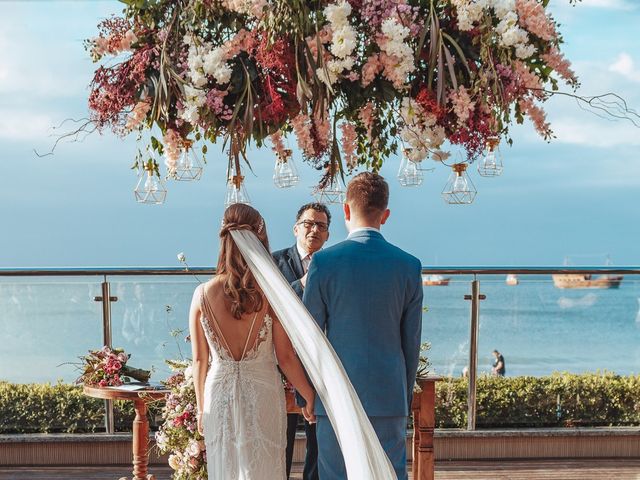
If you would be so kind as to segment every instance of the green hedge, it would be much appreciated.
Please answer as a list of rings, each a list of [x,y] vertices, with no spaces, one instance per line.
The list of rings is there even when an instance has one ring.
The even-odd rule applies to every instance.
[[[561,427],[566,426],[640,426],[640,375],[620,376],[606,372],[591,374],[576,374],[559,373],[544,377],[479,377],[477,383],[477,427],[484,428]],[[467,383],[465,379],[445,379],[437,384],[436,419],[438,428],[466,428],[467,418]]]
[[[0,433],[82,433],[104,431],[104,401],[83,395],[82,387],[60,383],[55,385],[47,384],[16,384],[0,381]],[[114,406],[115,431],[131,431],[134,415],[133,402],[115,401]],[[161,405],[152,403],[149,407],[149,416],[152,428],[159,426]]]
[[[581,374],[556,374],[546,377],[479,377],[477,384],[477,427],[484,428],[551,427],[574,426],[640,426],[640,376],[618,376],[610,373]],[[45,384],[13,384],[0,381],[0,433],[68,432],[75,433],[104,431],[103,401],[88,397],[82,393],[81,387],[59,383],[55,385]],[[466,428],[466,379],[443,379],[437,383],[436,421],[439,428]],[[134,414],[132,402],[116,401],[114,405],[116,431],[130,431]],[[151,427],[155,430],[160,424],[161,403],[153,403],[149,407]]]

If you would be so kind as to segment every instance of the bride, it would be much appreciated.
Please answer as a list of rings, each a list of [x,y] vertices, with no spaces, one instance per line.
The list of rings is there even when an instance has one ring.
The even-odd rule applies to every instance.
[[[269,252],[266,228],[263,218],[254,208],[244,204],[233,204],[225,211],[221,232],[221,245],[216,276],[194,291],[189,320],[192,345],[194,382],[198,414],[198,428],[205,438],[209,480],[285,480],[286,415],[283,388],[276,361],[288,379],[306,400],[304,415],[309,422],[315,421],[314,402],[316,393],[323,404],[338,439],[349,479],[384,480],[396,479],[395,473],[340,361],[320,329],[277,268]],[[300,361],[315,388],[311,388]]]
[[[191,306],[190,325],[193,359],[193,370],[198,412],[198,428],[205,438],[209,479],[259,479],[272,480],[285,478],[286,417],[283,385],[276,364],[308,403],[302,412],[308,421],[313,422],[314,392],[307,380],[301,365],[282,326],[257,285],[230,234],[234,230],[247,230],[253,232],[268,251],[268,241],[263,219],[256,210],[244,204],[237,204],[226,209],[221,235],[221,245],[216,277],[196,289]]]

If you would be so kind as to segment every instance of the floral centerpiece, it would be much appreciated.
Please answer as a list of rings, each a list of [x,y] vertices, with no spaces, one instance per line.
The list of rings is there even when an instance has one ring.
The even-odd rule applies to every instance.
[[[195,392],[191,370],[191,361],[167,361],[175,373],[163,383],[172,391],[167,397],[165,406],[162,412],[164,422],[155,436],[160,455],[169,454],[169,464],[174,471],[172,480],[206,480],[207,476],[205,447],[203,438],[197,430],[197,413]]]
[[[276,0],[122,0],[126,5],[123,15],[102,21],[99,35],[86,43],[98,67],[92,82],[89,102],[92,123],[99,129],[110,128],[121,136],[135,130],[157,130],[162,136],[149,139],[154,157],[137,159],[159,175],[156,153],[164,156],[168,176],[175,175],[178,159],[198,141],[223,139],[229,158],[230,172],[240,175],[240,161],[251,141],[261,147],[268,137],[279,158],[288,158],[284,138],[294,137],[306,161],[325,172],[321,185],[360,165],[376,170],[397,150],[415,163],[428,158],[445,162],[448,146],[458,146],[467,152],[465,162],[473,162],[486,147],[502,139],[510,141],[509,126],[528,117],[542,137],[550,140],[552,132],[541,105],[564,82],[575,89],[578,80],[560,50],[562,40],[557,24],[546,9],[549,0],[348,0],[326,1]]]
[[[121,348],[113,349],[106,346],[98,350],[89,350],[88,355],[80,356],[82,373],[75,383],[81,383],[86,385],[103,387],[110,386],[120,386],[131,378],[143,382],[148,381],[151,375],[150,371],[134,368],[126,365],[131,355],[126,353]]]

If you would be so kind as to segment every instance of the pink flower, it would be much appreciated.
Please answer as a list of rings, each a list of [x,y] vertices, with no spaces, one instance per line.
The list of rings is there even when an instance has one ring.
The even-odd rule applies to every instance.
[[[368,86],[375,78],[376,75],[382,71],[383,67],[380,61],[380,58],[378,54],[374,54],[369,56],[366,63],[362,68],[361,81],[364,87]]]
[[[285,148],[281,132],[279,130],[270,136],[273,145],[272,150],[277,154],[279,158],[286,158],[287,154],[285,152]]]
[[[151,103],[145,100],[137,103],[130,114],[124,129],[131,130],[136,127],[145,119],[147,114],[151,108]]]
[[[352,123],[344,122],[340,126],[342,133],[342,138],[341,142],[345,161],[347,165],[350,169],[354,169],[357,165],[357,157],[355,154],[356,149],[357,135],[355,127]]]
[[[372,140],[372,134],[373,120],[374,122],[373,115],[373,102],[369,102],[359,110],[359,118],[362,123],[367,130],[367,136],[370,141]]]
[[[452,104],[453,110],[457,118],[457,122],[460,126],[464,125],[467,121],[473,108],[473,105],[471,99],[464,86],[460,86],[457,90],[453,90],[449,95],[449,99]]]
[[[543,5],[536,0],[516,0],[516,10],[519,18],[518,21],[522,27],[526,28],[530,32],[542,39],[548,41],[554,40],[557,36],[554,23],[552,19],[546,15]]]
[[[169,170],[169,174],[173,174],[175,170],[180,154],[180,149],[182,145],[182,139],[177,131],[170,128],[168,128],[163,137],[165,157],[165,164]]]
[[[331,126],[328,111],[323,112],[317,112],[314,116],[314,124],[316,136],[316,145],[318,148],[313,150],[320,152],[324,152],[328,148],[331,137]]]
[[[521,89],[530,91],[535,96],[539,98],[543,96],[542,88],[543,88],[541,79],[534,73],[530,71],[526,65],[517,59],[514,63],[514,70],[515,76]]]
[[[565,79],[568,83],[574,86],[577,86],[578,80],[574,72],[571,68],[570,62],[564,58],[564,55],[554,46],[552,46],[548,53],[546,53],[541,56],[544,61],[559,74],[561,78]]]
[[[308,115],[300,113],[291,121],[294,132],[296,136],[299,148],[303,151],[306,156],[313,157],[315,154],[314,144],[310,129],[310,125],[311,121]]]
[[[550,128],[550,124],[546,121],[546,114],[540,107],[536,106],[531,98],[523,98],[519,100],[518,104],[521,110],[524,114],[528,115],[538,133],[544,138],[548,140],[553,136]]]

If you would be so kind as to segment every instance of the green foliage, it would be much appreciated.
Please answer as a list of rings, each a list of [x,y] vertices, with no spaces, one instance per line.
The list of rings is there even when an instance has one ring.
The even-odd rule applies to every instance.
[[[0,433],[83,433],[104,431],[104,401],[83,395],[82,387],[60,383],[55,385],[47,384],[16,384],[0,381]],[[114,405],[115,431],[130,431],[135,414],[132,401],[115,401]],[[155,403],[149,405],[150,426],[157,429],[161,405]]]
[[[640,375],[621,376],[606,372],[592,374],[577,374],[558,373],[545,377],[479,377],[477,384],[477,427],[494,428],[586,426],[623,426],[640,425]],[[446,379],[437,383],[436,419],[439,428],[465,428],[467,420],[467,379]]]

